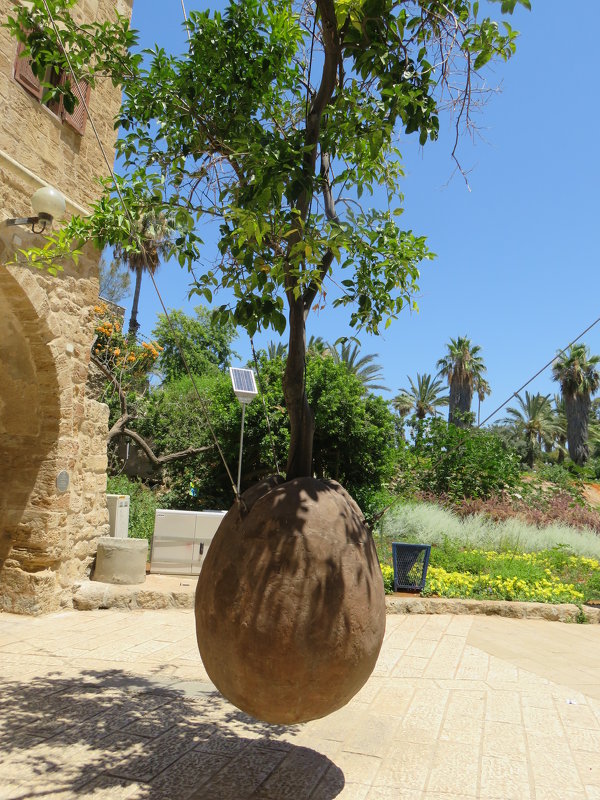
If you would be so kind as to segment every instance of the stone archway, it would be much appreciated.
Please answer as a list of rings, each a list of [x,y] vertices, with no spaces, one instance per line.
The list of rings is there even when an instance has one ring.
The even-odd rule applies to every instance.
[[[0,267],[0,556],[0,570],[11,557],[11,550],[25,544],[33,555],[36,549],[34,527],[38,528],[38,538],[43,539],[44,519],[44,500],[54,469],[52,453],[56,451],[59,436],[60,398],[55,360],[49,345],[53,337],[46,323],[21,285],[6,268]],[[36,505],[36,524],[23,526],[24,512],[32,502]]]

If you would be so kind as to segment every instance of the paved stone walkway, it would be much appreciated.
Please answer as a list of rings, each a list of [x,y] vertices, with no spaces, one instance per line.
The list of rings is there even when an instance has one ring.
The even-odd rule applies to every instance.
[[[0,799],[193,800],[455,800],[459,798],[496,798],[508,800],[600,800],[600,628],[534,621],[440,615],[388,617],[385,643],[374,675],[350,705],[325,719],[285,729],[252,721],[223,700],[208,681],[196,652],[192,611],[124,611],[65,612],[35,619],[0,614]]]

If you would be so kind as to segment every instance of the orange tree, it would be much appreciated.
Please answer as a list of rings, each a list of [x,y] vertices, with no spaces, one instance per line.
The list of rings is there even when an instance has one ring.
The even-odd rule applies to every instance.
[[[124,175],[106,182],[106,193],[87,219],[75,218],[53,238],[53,248],[33,252],[33,259],[73,252],[73,245],[89,239],[133,253],[144,253],[144,242],[133,235],[136,219],[151,211],[168,214],[179,233],[171,248],[182,266],[195,266],[195,290],[211,303],[215,289],[229,289],[233,299],[217,311],[252,333],[269,326],[281,333],[289,327],[289,346],[282,386],[291,427],[286,473],[288,479],[313,475],[314,416],[305,392],[306,322],[335,267],[339,293],[332,304],[350,308],[350,324],[375,334],[415,300],[421,261],[432,257],[423,237],[399,226],[403,198],[399,188],[403,172],[397,144],[401,136],[415,134],[422,146],[438,137],[440,112],[455,109],[457,134],[472,124],[471,115],[487,88],[486,64],[513,56],[517,34],[506,19],[518,5],[530,8],[530,0],[230,0],[223,11],[190,11],[185,53],[169,53],[159,46],[141,53],[127,19],[80,25],[70,12],[74,0],[35,0],[16,6],[6,25],[26,46],[23,52],[39,77],[49,68],[67,75],[66,80],[47,86],[46,100],[61,100],[69,111],[78,100],[70,72],[92,84],[108,77],[123,87],[123,104],[117,119],[122,135],[117,146]],[[220,257],[216,266],[201,259],[201,227],[208,218],[217,221]],[[492,1],[499,7],[495,16],[488,12]],[[377,192],[381,201],[364,203]]]

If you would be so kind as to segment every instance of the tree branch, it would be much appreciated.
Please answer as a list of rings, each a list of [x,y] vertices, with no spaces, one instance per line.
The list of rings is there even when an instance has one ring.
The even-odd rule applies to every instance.
[[[304,308],[305,320],[308,314],[316,296],[331,266],[333,259],[333,252],[328,248],[322,259],[318,275],[304,290],[302,298]],[[331,189],[331,185],[329,179],[330,162],[328,153],[321,152],[321,168],[320,172],[325,212],[328,220],[338,223],[338,218],[335,207],[335,203]]]
[[[156,456],[149,444],[141,435],[131,429],[125,427],[120,431],[120,435],[128,437],[137,443],[154,466],[159,467],[172,461],[189,457],[204,452],[213,448],[213,445],[198,447],[190,447],[185,450],[160,456]]]
[[[120,383],[114,375],[102,361],[97,356],[93,351],[91,354],[91,362],[97,367],[116,390],[118,394],[122,416],[122,418],[126,416],[130,419],[133,417],[129,416],[128,417],[126,396],[121,387]]]
[[[91,360],[118,392],[122,414],[109,430],[107,438],[108,442],[117,437],[121,436],[130,438],[138,444],[154,467],[160,467],[173,461],[186,458],[212,449],[213,445],[198,447],[190,447],[185,450],[158,456],[154,452],[146,440],[136,431],[126,427],[128,422],[135,418],[134,414],[128,414],[126,397],[117,378],[110,371],[98,358],[94,353],[91,353]]]
[[[127,425],[128,422],[134,418],[134,416],[130,414],[126,413],[119,418],[114,424],[109,431],[107,439],[110,442],[114,438],[122,433],[123,428]]]
[[[333,260],[333,252],[328,248],[322,259],[319,268],[319,274],[306,288],[303,293],[302,298],[305,320],[317,295],[328,272]]]

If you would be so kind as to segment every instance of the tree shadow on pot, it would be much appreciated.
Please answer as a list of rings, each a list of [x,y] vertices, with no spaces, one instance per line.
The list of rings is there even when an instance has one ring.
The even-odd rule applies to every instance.
[[[49,674],[39,679],[4,681],[0,703],[0,781],[5,799],[20,800],[35,798],[134,798],[138,800],[233,800],[292,797],[296,800],[333,800],[344,788],[343,772],[324,755],[291,742],[298,729],[278,727],[255,721],[230,706],[209,684],[198,684],[191,696],[166,687],[148,677],[135,677],[118,670],[88,670],[71,677]]]

